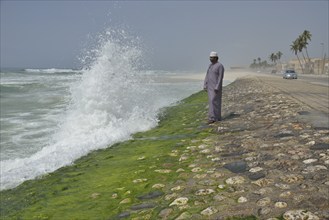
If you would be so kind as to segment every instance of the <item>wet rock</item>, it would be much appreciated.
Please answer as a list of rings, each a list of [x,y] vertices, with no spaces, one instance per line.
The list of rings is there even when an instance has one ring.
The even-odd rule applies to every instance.
[[[315,220],[319,220],[319,217],[315,215],[311,212],[304,210],[292,210],[285,212],[283,215],[283,219],[286,220]]]
[[[200,153],[205,154],[209,154],[210,152],[210,150],[209,149],[205,149],[201,151],[200,152]]]
[[[217,162],[221,160],[219,157],[215,157],[217,158],[212,158],[211,161],[213,162]]]
[[[310,198],[309,199],[310,203],[311,203],[316,207],[319,209],[327,210],[329,213],[328,204],[329,206],[328,190],[328,188],[324,193],[323,195],[319,196],[314,196]]]
[[[272,210],[268,207],[263,207],[259,208],[257,212],[259,216],[269,215],[267,214],[271,213]]]
[[[190,171],[195,172],[201,172],[202,170],[202,168],[198,167],[194,168]]]
[[[248,105],[244,106],[243,111],[244,109],[244,113],[249,113],[255,110],[254,107],[255,109],[254,105],[250,104],[246,104]]]
[[[172,170],[166,169],[157,169],[159,170],[155,170],[153,171],[159,173],[163,174],[167,174],[171,172],[172,172]]]
[[[284,190],[289,189],[290,189],[290,185],[287,184],[277,183],[274,185],[279,188]]]
[[[153,188],[156,189],[159,189],[165,187],[165,185],[164,184],[160,184],[158,183],[159,184],[155,184],[151,187]]]
[[[275,205],[276,208],[286,208],[287,207],[287,203],[285,202],[276,202]]]
[[[168,206],[174,206],[174,205],[178,206],[182,206],[187,204],[188,200],[189,199],[185,197],[181,197],[176,199]]]
[[[219,211],[215,208],[213,207],[209,207],[205,209],[201,212],[201,215],[208,216],[212,215],[218,212]]]
[[[92,193],[90,197],[93,199],[95,199],[99,197],[100,195],[100,193]]]
[[[259,167],[253,167],[255,168],[251,168],[249,171],[249,172],[254,173],[259,172],[263,170],[263,168]]]
[[[274,182],[272,179],[261,178],[263,179],[258,179],[258,180],[251,182],[254,184],[260,187],[262,187],[270,185]]]
[[[171,191],[180,191],[184,189],[184,187],[182,186],[177,186],[172,188],[171,187]]]
[[[217,195],[213,197],[213,200],[217,201],[221,201],[227,198],[221,195]]]
[[[304,145],[310,146],[314,146],[316,142],[315,141],[311,141],[307,143]]]
[[[274,135],[274,138],[281,138],[294,136],[293,132],[292,131],[284,130],[286,131],[282,131],[279,133]]]
[[[195,195],[200,196],[209,195],[215,192],[213,189],[202,189],[198,190],[195,194]]]
[[[300,112],[296,112],[300,115],[307,115],[312,114],[310,112],[306,111],[298,111]]]
[[[114,195],[113,193],[111,197],[114,199],[118,198],[118,194],[116,193],[114,193]]]
[[[252,192],[257,195],[262,195],[269,194],[273,192],[273,189],[269,187],[264,187],[266,188],[262,188],[257,191]]]
[[[216,184],[217,182],[214,180],[210,179],[208,180],[203,180],[198,182],[199,185],[208,186],[212,186]]]
[[[196,175],[192,177],[195,179],[203,179],[207,177],[207,174],[196,174]]]
[[[135,210],[135,211],[137,210],[148,209],[156,207],[156,204],[152,203],[141,203],[143,204],[134,205],[130,207],[131,210]]]
[[[239,124],[233,124],[230,129],[230,131],[231,131],[235,132],[248,130],[249,127],[247,125]]]
[[[257,201],[257,205],[260,206],[266,206],[270,204],[271,203],[271,199],[268,197],[264,197],[266,198],[263,198]]]
[[[248,152],[240,151],[239,152],[235,152],[227,153],[220,155],[223,157],[235,157],[240,156],[247,153]]]
[[[229,178],[225,181],[227,184],[234,185],[241,184],[245,182],[245,181],[244,177],[240,176],[237,176]]]
[[[162,218],[163,219],[167,219],[172,212],[174,210],[170,208],[166,208],[166,209],[161,210],[158,216]]]
[[[278,196],[284,198],[290,197],[292,193],[289,191],[287,191],[282,193]]]
[[[303,171],[303,173],[312,173],[322,170],[327,170],[327,167],[323,165],[318,165],[314,166],[310,166],[306,167]]]
[[[297,174],[289,174],[285,175],[279,178],[283,181],[290,184],[299,182],[303,180],[305,178],[301,175]]]
[[[260,179],[266,177],[265,173],[261,172],[257,172],[255,173],[248,173],[247,175],[249,179],[255,181]]]
[[[189,156],[185,155],[182,155],[179,160],[179,162],[185,161],[189,159]]]
[[[187,220],[185,219],[190,220],[192,216],[191,214],[187,212],[184,212],[174,220]]]
[[[127,198],[123,199],[120,203],[120,204],[124,204],[131,203],[131,198]]]
[[[162,196],[164,193],[160,191],[152,191],[145,195],[140,196],[136,197],[141,200],[152,199]]]
[[[326,172],[321,172],[323,173],[317,172],[319,173],[315,173],[312,178],[313,180],[320,181],[326,181],[324,180],[328,179],[328,173]]]
[[[246,162],[242,161],[235,161],[237,162],[228,163],[230,164],[225,164],[224,167],[225,168],[229,170],[234,173],[242,173],[247,171],[248,167]]]
[[[246,197],[241,196],[241,197],[238,198],[238,203],[244,203],[248,201]]]
[[[130,213],[126,211],[126,212],[121,213],[117,216],[117,220],[118,219],[128,218],[130,215]]]
[[[328,150],[329,148],[329,144],[327,143],[319,143],[315,144],[309,149],[314,150]]]
[[[197,147],[200,149],[206,149],[208,146],[204,144],[202,144]]]
[[[137,179],[133,180],[133,183],[140,183],[145,182],[148,180],[144,178],[145,179]]]
[[[137,159],[138,160],[145,160],[147,158],[144,156],[142,156]]]
[[[214,178],[220,178],[225,176],[225,174],[217,172],[213,172],[215,173],[211,174],[211,177]]]
[[[171,193],[173,194],[169,194],[165,196],[165,200],[167,200],[167,201],[172,199],[178,196],[177,195],[176,193]]]
[[[310,164],[318,161],[318,159],[306,159],[308,160],[304,160],[303,163],[306,164]]]

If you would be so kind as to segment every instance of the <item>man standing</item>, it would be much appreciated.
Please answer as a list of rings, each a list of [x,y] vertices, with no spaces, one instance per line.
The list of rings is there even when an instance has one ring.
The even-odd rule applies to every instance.
[[[217,121],[221,121],[221,112],[222,92],[222,88],[224,73],[224,68],[222,64],[218,62],[218,56],[217,52],[211,52],[210,55],[210,59],[211,63],[208,68],[204,83],[204,90],[206,90],[208,94],[209,109],[208,116],[208,123],[211,124]]]

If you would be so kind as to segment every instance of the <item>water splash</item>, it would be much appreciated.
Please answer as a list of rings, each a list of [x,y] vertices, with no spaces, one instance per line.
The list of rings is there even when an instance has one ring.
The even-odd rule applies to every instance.
[[[90,63],[84,67],[80,80],[71,86],[71,101],[58,126],[58,130],[49,143],[38,152],[29,157],[1,161],[1,189],[12,188],[25,181],[53,171],[59,168],[73,163],[77,159],[93,150],[107,147],[116,142],[129,139],[131,134],[149,129],[157,124],[157,110],[167,104],[155,100],[156,98],[139,73],[140,62],[144,57],[138,39],[128,35],[123,31],[115,31],[109,30],[100,37],[98,47],[88,53],[89,58],[84,59]]]

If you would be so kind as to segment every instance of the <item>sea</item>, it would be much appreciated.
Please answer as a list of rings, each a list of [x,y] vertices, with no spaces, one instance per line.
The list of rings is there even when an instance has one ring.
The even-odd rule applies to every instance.
[[[159,122],[158,115],[160,110],[164,107],[177,104],[182,99],[202,89],[202,82],[197,80],[193,81],[175,80],[171,77],[183,74],[182,72],[152,70],[148,69],[143,70],[139,64],[142,56],[141,48],[132,43],[125,43],[127,38],[118,39],[109,33],[107,37],[103,37],[97,48],[88,53],[88,63],[82,69],[50,68],[39,68],[21,69],[17,68],[1,69],[0,96],[1,127],[0,132],[1,142],[0,149],[1,153],[0,160],[0,178],[1,190],[13,188],[25,181],[39,177],[65,166],[73,164],[75,160],[97,149],[107,148],[116,143],[131,139],[134,133],[148,130],[156,126]]]

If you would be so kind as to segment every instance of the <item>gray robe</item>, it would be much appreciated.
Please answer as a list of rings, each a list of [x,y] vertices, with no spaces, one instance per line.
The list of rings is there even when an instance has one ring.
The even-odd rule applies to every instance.
[[[204,81],[204,89],[207,91],[208,95],[209,108],[208,117],[209,120],[218,121],[222,120],[221,119],[221,112],[222,92],[222,88],[224,73],[224,68],[222,64],[218,62],[214,64],[210,64]],[[216,94],[215,90],[219,91]]]

